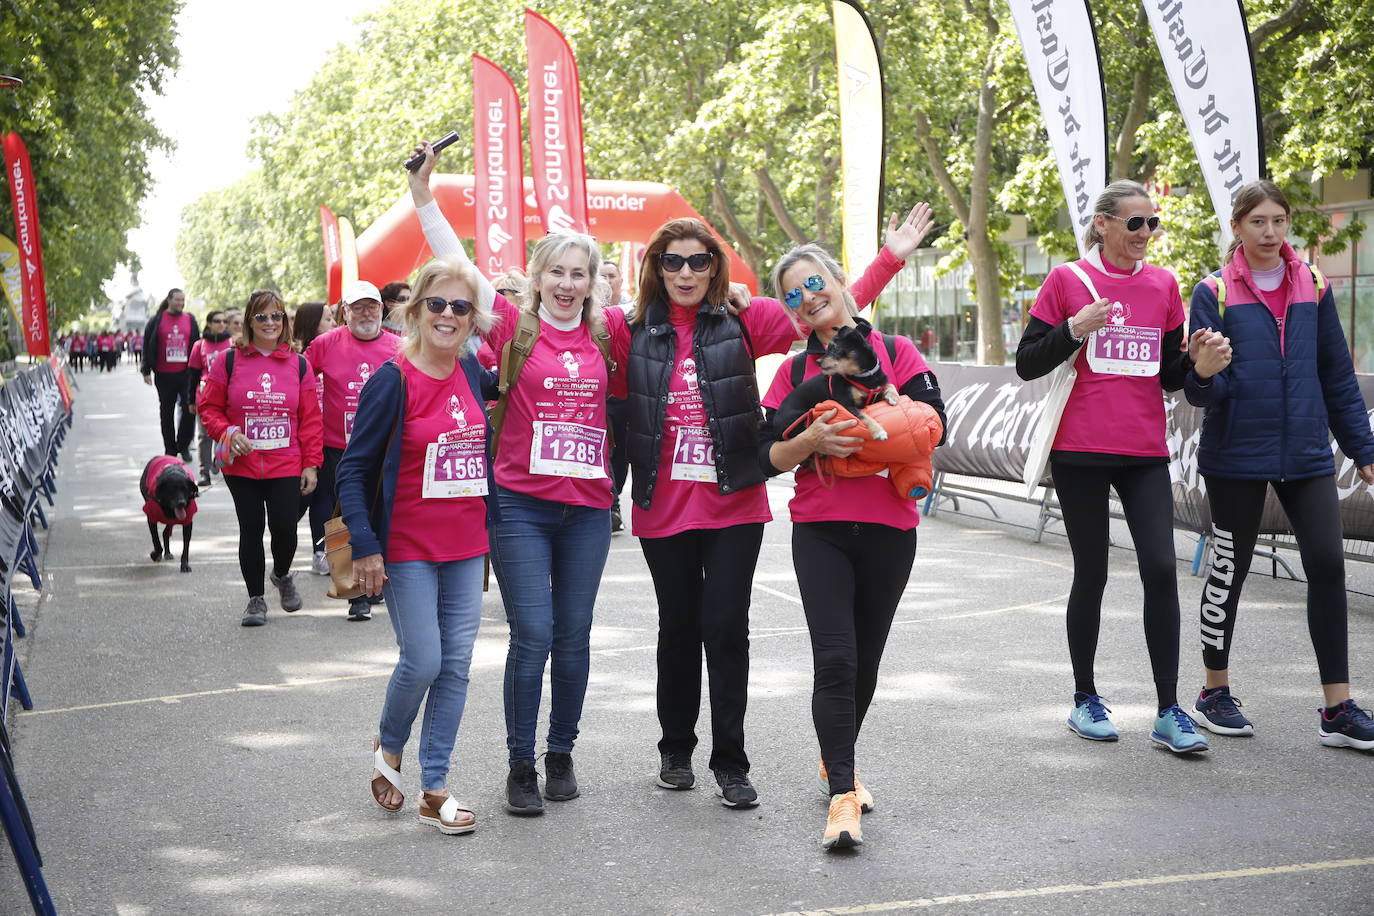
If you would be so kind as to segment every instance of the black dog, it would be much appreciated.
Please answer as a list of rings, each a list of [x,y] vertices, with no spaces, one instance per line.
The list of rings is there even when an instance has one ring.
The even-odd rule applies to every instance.
[[[186,574],[192,570],[189,564],[189,547],[192,535],[192,520],[197,508],[198,488],[187,467],[175,456],[159,456],[147,462],[140,480],[140,491],[145,501],[143,506],[153,544],[150,558],[155,562],[171,557],[170,538],[172,525],[183,526],[183,552],[181,556],[180,571]],[[160,539],[156,528],[161,523],[165,528]]]
[[[819,361],[822,373],[801,383],[790,392],[779,407],[775,419],[778,428],[788,431],[797,420],[823,401],[833,400],[849,409],[868,430],[874,440],[881,441],[888,439],[886,431],[874,420],[863,412],[863,408],[882,398],[895,407],[899,397],[896,387],[888,381],[878,358],[869,342],[856,327],[837,328],[835,335]]]

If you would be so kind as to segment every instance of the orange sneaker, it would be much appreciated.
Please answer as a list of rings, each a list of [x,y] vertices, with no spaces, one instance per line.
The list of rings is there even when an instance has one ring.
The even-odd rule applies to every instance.
[[[827,823],[820,845],[826,849],[846,848],[863,845],[860,822],[861,816],[860,806],[855,794],[851,792],[833,796],[828,810]]]
[[[854,781],[854,792],[860,804],[863,813],[870,813],[874,807],[874,800],[872,794],[860,783],[856,767]],[[830,789],[828,779],[828,773],[824,761],[820,760],[818,771],[818,782],[823,794],[830,798]]]

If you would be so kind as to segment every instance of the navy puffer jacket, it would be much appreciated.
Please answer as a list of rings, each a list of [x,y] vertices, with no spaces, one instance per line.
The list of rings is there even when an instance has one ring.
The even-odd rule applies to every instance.
[[[1190,329],[1217,328],[1230,338],[1234,359],[1226,369],[1207,381],[1190,371],[1184,388],[1188,402],[1206,409],[1198,454],[1199,471],[1206,476],[1277,481],[1312,478],[1336,473],[1327,429],[1358,467],[1374,463],[1374,437],[1330,288],[1316,301],[1316,280],[1310,267],[1285,243],[1281,252],[1286,265],[1289,295],[1282,346],[1275,318],[1258,293],[1241,247],[1222,271],[1212,276],[1221,278],[1225,291],[1224,316],[1218,308],[1215,280],[1198,283],[1191,294]]]

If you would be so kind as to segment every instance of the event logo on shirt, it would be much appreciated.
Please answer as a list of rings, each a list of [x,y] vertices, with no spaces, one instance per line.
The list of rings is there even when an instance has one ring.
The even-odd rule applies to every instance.
[[[464,407],[460,399],[456,395],[450,397],[448,404],[448,414],[453,418],[455,427],[459,428],[467,426]]]
[[[282,392],[273,392],[273,380],[270,373],[264,371],[259,378],[260,390],[250,390],[246,392],[246,397],[262,405],[280,405],[285,403],[286,395]]]
[[[567,349],[559,354],[558,358],[564,366],[569,378],[576,379],[580,377],[580,362],[577,356]]]
[[[1117,301],[1111,304],[1108,315],[1110,323],[1117,326],[1124,326],[1129,322],[1132,313],[1129,304]]]
[[[696,364],[693,358],[687,357],[682,362],[680,366],[680,373],[687,385],[689,391],[698,391],[698,376]]]

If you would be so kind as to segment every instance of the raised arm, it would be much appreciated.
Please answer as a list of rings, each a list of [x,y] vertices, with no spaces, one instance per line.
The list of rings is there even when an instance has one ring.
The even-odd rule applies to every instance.
[[[490,282],[472,262],[461,241],[444,216],[436,201],[430,188],[430,180],[437,158],[427,140],[415,148],[414,152],[423,154],[424,160],[416,170],[408,173],[409,186],[423,233],[435,257],[457,258],[473,266],[478,279],[479,304],[491,309],[496,293]]]

